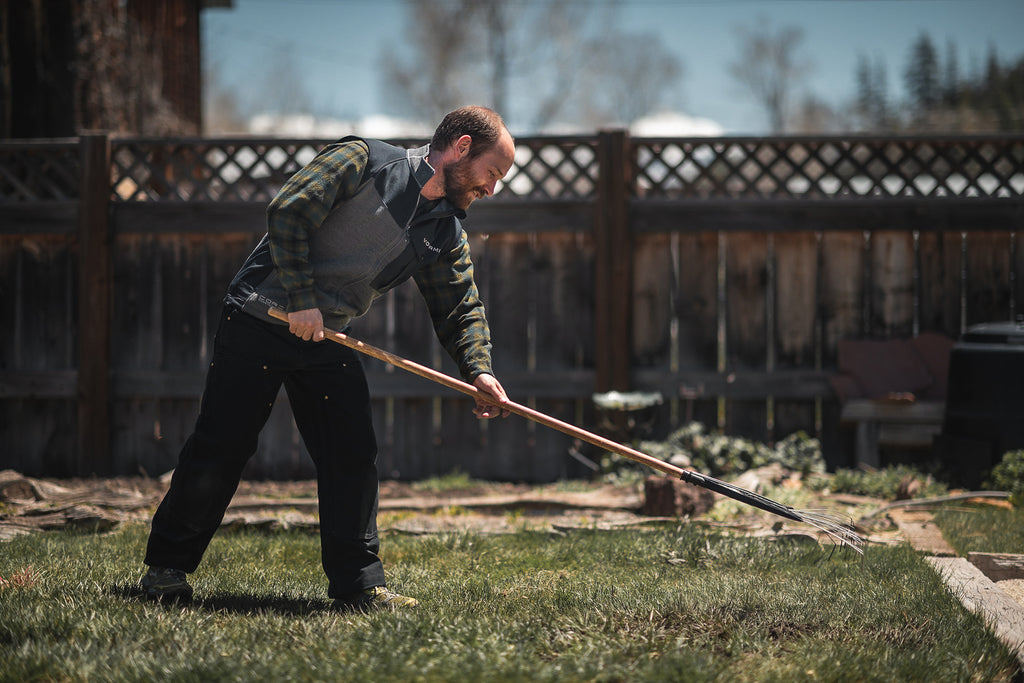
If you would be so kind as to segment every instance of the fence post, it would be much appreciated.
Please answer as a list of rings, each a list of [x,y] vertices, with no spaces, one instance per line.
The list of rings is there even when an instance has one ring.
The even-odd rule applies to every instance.
[[[631,358],[631,326],[630,311],[633,253],[628,221],[628,209],[631,169],[628,132],[624,130],[609,130],[598,133],[597,155],[599,174],[596,193],[594,236],[595,241],[595,370],[597,392],[628,390]]]
[[[81,166],[78,218],[78,280],[79,284],[78,323],[78,475],[112,474],[112,406],[111,351],[113,265],[113,238],[110,217],[110,142],[107,133],[90,133],[82,135],[79,142]]]

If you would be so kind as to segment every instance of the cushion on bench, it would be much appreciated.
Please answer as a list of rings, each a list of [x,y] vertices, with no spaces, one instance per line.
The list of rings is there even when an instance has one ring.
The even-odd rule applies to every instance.
[[[916,399],[945,400],[949,355],[953,342],[949,338],[937,333],[923,333],[912,339],[874,340],[841,340],[838,344],[838,374],[830,378],[830,383],[841,402],[859,398],[884,399],[897,395],[911,394]]]

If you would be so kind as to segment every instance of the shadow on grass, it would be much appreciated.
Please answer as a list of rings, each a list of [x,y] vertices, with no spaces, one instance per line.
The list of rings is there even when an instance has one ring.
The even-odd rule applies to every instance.
[[[190,600],[149,600],[140,586],[133,583],[120,583],[111,586],[109,592],[117,597],[148,602],[171,608],[189,607],[193,609],[249,615],[270,613],[285,616],[303,616],[331,611],[332,602],[311,598],[294,598],[286,596],[270,596],[245,593],[220,592],[207,595],[194,597]]]

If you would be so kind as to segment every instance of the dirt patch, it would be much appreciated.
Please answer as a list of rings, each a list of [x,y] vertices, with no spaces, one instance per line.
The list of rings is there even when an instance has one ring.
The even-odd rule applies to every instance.
[[[526,484],[475,482],[464,488],[436,491],[411,482],[385,481],[380,484],[380,527],[406,533],[432,533],[454,530],[469,530],[493,533],[536,527],[625,524],[647,520],[637,513],[643,502],[637,486],[573,485],[570,491],[565,485],[530,486]],[[99,479],[33,479],[9,470],[0,472],[0,539],[8,539],[16,535],[69,527],[101,531],[111,529],[123,522],[148,522],[169,486],[169,478],[122,477]],[[223,523],[229,527],[279,528],[318,526],[317,484],[312,481],[241,481]]]
[[[582,528],[611,528],[678,522],[681,515],[644,516],[644,484],[617,485],[581,482],[535,485],[471,481],[466,487],[439,491],[417,482],[385,481],[380,484],[379,528],[386,532],[424,534],[463,531],[482,533],[504,533],[527,529],[554,531]],[[130,477],[61,480],[28,478],[10,470],[0,472],[0,541],[21,534],[69,527],[95,531],[111,530],[124,522],[148,523],[171,481],[168,475],[160,478]],[[242,481],[227,511],[223,525],[236,528],[319,528],[316,481]],[[691,522],[716,531],[783,538],[802,536],[814,541],[814,529],[750,509],[729,520],[713,515],[682,515]],[[880,501],[834,501],[814,507],[844,507],[854,517],[860,516],[850,505],[862,510]],[[898,542],[895,528],[871,534],[870,542]]]

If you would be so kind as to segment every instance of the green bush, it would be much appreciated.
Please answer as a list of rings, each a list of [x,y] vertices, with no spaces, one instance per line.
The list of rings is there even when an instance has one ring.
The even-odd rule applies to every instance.
[[[1007,451],[1000,463],[993,469],[985,486],[994,490],[1010,492],[1010,503],[1016,507],[1024,507],[1024,450]]]
[[[663,442],[643,442],[640,449],[654,457],[667,461],[680,454],[685,455],[689,460],[693,469],[715,477],[727,477],[734,476],[751,469],[775,463],[801,473],[824,472],[825,466],[819,442],[802,431],[787,436],[773,446],[743,438],[708,432],[704,425],[698,422],[693,422],[675,431]]]
[[[943,495],[948,492],[948,487],[930,476],[922,474],[914,468],[904,465],[898,465],[871,471],[851,469],[838,469],[831,478],[821,480],[819,484],[835,493],[845,493],[892,500],[903,497],[923,498]],[[917,487],[907,486],[912,481],[916,481]]]

